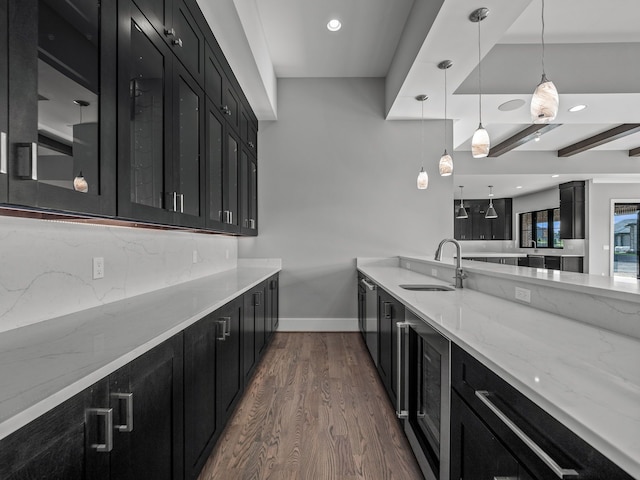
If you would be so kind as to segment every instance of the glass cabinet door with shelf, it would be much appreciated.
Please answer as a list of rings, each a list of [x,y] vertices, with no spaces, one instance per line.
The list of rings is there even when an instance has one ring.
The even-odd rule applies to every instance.
[[[8,35],[7,31],[8,13],[8,4],[7,0],[0,0],[0,202],[6,202],[8,199],[8,98]]]
[[[88,0],[76,1],[73,5],[63,0],[9,0],[13,19],[9,26],[9,102],[10,174],[9,203],[21,205],[57,209],[75,212],[115,215],[115,54],[109,46],[116,42],[115,1],[96,2]]]

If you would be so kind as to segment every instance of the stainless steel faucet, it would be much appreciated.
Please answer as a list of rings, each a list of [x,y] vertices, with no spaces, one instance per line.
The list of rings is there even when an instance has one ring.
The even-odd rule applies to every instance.
[[[531,240],[531,244],[533,244],[533,247],[534,249],[537,248],[537,242],[535,240]]]
[[[437,261],[441,261],[442,249],[445,243],[453,243],[456,248],[456,262],[455,285],[456,288],[463,288],[462,280],[467,277],[461,266],[461,245],[457,240],[453,239],[443,239],[439,244],[435,253],[434,259]]]

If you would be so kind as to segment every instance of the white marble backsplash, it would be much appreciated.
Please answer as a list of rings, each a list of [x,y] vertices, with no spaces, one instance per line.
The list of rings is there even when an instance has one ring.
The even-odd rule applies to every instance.
[[[0,331],[5,331],[177,284],[234,268],[237,264],[237,239],[233,237],[185,232],[83,224],[66,222],[8,217],[0,217]],[[93,257],[104,257],[104,278],[93,280]]]

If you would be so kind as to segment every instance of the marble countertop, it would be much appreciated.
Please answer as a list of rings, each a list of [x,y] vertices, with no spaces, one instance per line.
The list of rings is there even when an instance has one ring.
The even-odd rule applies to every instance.
[[[4,437],[113,372],[276,273],[281,269],[279,261],[238,261],[238,268],[152,292],[39,323],[0,333],[0,439]]]
[[[467,289],[459,289],[449,292],[420,292],[404,290],[398,285],[414,283],[446,283],[441,280],[399,267],[398,258],[383,260],[358,260],[358,269],[444,335],[474,356],[550,414],[634,477],[640,478],[640,361],[640,341],[520,304]]]
[[[482,252],[477,253],[463,253],[461,258],[479,258],[477,257],[484,258],[510,258],[527,257],[527,253],[510,253]]]

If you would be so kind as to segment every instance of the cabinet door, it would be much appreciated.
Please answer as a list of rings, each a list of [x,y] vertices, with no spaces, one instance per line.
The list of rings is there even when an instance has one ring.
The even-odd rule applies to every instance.
[[[271,293],[270,297],[271,301],[271,331],[273,332],[277,331],[279,324],[279,275],[277,274],[272,277],[269,283],[269,286]]]
[[[217,426],[216,411],[216,390],[217,382],[216,373],[217,343],[219,337],[226,341],[225,330],[220,327],[216,312],[197,322],[184,331],[184,361],[185,463],[185,477],[190,478],[195,478],[206,460],[213,446]],[[232,364],[224,367],[233,368]]]
[[[254,156],[249,156],[249,192],[248,196],[249,212],[249,234],[257,235],[258,229],[258,167],[257,160]]]
[[[250,150],[254,157],[257,157],[258,153],[258,140],[257,136],[258,132],[257,124],[252,121],[250,121],[248,125],[248,137],[247,144]]]
[[[241,323],[243,311],[243,301],[241,297],[221,309],[215,316],[216,321],[227,323],[224,337],[219,333],[217,340],[216,355],[216,384],[217,388],[216,407],[218,420],[217,433],[221,432],[241,396],[243,387],[242,356],[242,346]]]
[[[115,161],[116,157],[115,116],[115,91],[116,53],[112,47],[116,41],[115,2],[77,2],[72,6],[66,2],[54,2],[47,0],[8,0],[12,19],[9,23],[9,104],[10,174],[9,202],[14,204],[84,213],[115,215]]]
[[[482,480],[496,478],[507,478],[515,480],[532,480],[528,473],[522,468],[508,450],[467,406],[455,391],[452,391],[451,400],[451,479]]]
[[[491,220],[492,240],[511,240],[513,236],[512,231],[512,198],[506,198],[502,199],[496,199],[492,201],[498,217]]]
[[[223,230],[225,226],[226,215],[224,211],[224,200],[226,189],[224,181],[226,177],[224,167],[225,169],[224,155],[225,151],[224,140],[224,123],[218,112],[218,108],[208,99],[206,113],[206,167],[207,171],[206,176],[206,188],[207,202],[206,225],[210,228]]]
[[[142,478],[165,479],[183,479],[183,365],[182,334],[178,334],[115,372],[109,378],[111,402],[114,414],[114,446],[111,456],[111,478],[137,480]]]
[[[468,202],[464,202],[463,204],[467,212],[468,216],[467,218],[456,218],[455,216],[460,204],[460,201],[454,201],[454,238],[458,240],[471,240],[473,236],[472,223],[472,215],[471,206]]]
[[[492,233],[492,219],[486,219],[485,217],[488,206],[488,201],[480,201],[480,200],[473,203],[471,208],[472,224],[472,239],[477,240],[490,240]]]
[[[240,210],[239,212],[241,190],[239,186],[240,154],[241,149],[237,136],[227,129],[225,145],[226,150],[224,160],[224,166],[223,170],[225,191],[223,197],[223,220],[227,231],[235,233],[240,232]]]
[[[265,310],[265,340],[268,342],[273,333],[277,329],[278,319],[278,276],[275,275],[267,281],[266,289]]]
[[[104,428],[106,421],[112,413],[108,412],[108,384],[106,380],[98,383],[71,398],[4,439],[0,443],[0,478],[7,480],[27,480],[49,478],[72,480],[107,480],[109,476],[109,442],[105,436],[111,433]],[[98,445],[104,445],[102,451],[98,451]],[[102,409],[101,413],[96,412],[98,408]]]
[[[173,217],[173,207],[177,200],[174,195],[175,191],[167,178],[165,161],[169,162],[171,158],[172,123],[171,119],[172,101],[172,54],[142,13],[131,2],[123,1],[120,5],[119,60],[119,163],[118,215],[123,217],[167,224],[171,224]]]
[[[165,35],[173,51],[192,76],[196,79],[199,84],[203,86],[204,78],[204,55],[205,47],[204,36],[198,27],[196,21],[187,6],[184,0],[174,0],[170,3],[173,5],[173,17],[172,26],[169,30],[169,34]]]
[[[257,235],[258,226],[257,221],[257,161],[248,151],[248,147],[244,146],[241,149],[241,168],[240,172],[241,200],[242,233],[246,235]]]
[[[195,227],[204,227],[205,195],[205,160],[201,153],[205,150],[204,131],[205,96],[202,90],[184,67],[176,62],[174,71],[173,134],[173,159],[170,170],[170,176],[171,192],[174,204],[168,208],[176,212],[174,224],[182,226]]]
[[[218,45],[212,46],[207,44],[206,48],[205,67],[205,92],[208,98],[212,101],[213,105],[218,112],[223,113],[222,110],[224,104],[223,91],[224,76],[223,69],[214,51],[219,53],[221,55],[222,53]]]
[[[246,385],[252,373],[256,363],[256,344],[255,333],[256,329],[254,307],[254,297],[252,292],[248,292],[243,295],[243,301],[244,305],[242,319],[242,327],[243,377]]]
[[[0,202],[8,202],[8,100],[8,53],[8,0],[0,0]]]
[[[265,300],[266,296],[266,282],[264,282],[254,289],[252,294],[253,298],[254,310],[255,336],[255,343],[256,359],[259,359],[263,352],[266,345],[267,328],[266,327],[266,304]]]
[[[238,95],[235,91],[231,82],[225,76],[223,86],[223,105],[222,110],[226,117],[227,123],[236,134],[240,135],[240,123],[241,119],[240,110],[240,101]]]
[[[391,349],[391,337],[393,310],[394,305],[390,296],[385,292],[378,288],[378,353],[379,357],[378,362],[378,371],[384,385],[388,389],[391,379],[391,358],[392,354]]]

